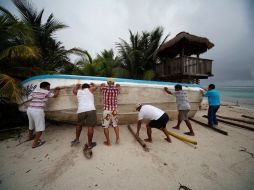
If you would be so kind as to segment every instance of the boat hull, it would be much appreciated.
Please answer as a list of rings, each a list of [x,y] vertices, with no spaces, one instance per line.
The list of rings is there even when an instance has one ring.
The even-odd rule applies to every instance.
[[[165,111],[169,116],[171,120],[176,119],[177,117],[177,106],[175,97],[166,93],[163,88],[167,86],[170,90],[174,90],[174,83],[167,83],[151,81],[151,83],[141,81],[122,79],[115,79],[116,83],[121,84],[121,89],[118,98],[118,110],[119,124],[129,124],[136,123],[137,119],[137,113],[134,106],[138,103],[153,105]],[[63,75],[43,75],[41,76],[33,77],[21,83],[25,90],[25,95],[19,105],[19,110],[25,112],[31,100],[30,94],[34,89],[39,88],[39,84],[43,81],[47,81],[51,84],[51,88],[60,87],[61,89],[59,96],[56,98],[49,98],[47,106],[45,110],[46,118],[53,120],[74,123],[77,121],[77,116],[76,112],[77,108],[77,99],[75,95],[73,95],[72,90],[76,83],[81,83],[80,84],[93,82],[99,87],[101,83],[105,83],[107,78],[99,77],[91,77]],[[191,105],[191,109],[189,113],[189,117],[193,117],[199,108],[202,99],[199,87],[187,86],[182,88],[188,92],[188,98]],[[95,97],[95,103],[97,112],[98,124],[100,124],[103,110],[102,99],[102,95],[99,88],[98,88],[94,95]]]

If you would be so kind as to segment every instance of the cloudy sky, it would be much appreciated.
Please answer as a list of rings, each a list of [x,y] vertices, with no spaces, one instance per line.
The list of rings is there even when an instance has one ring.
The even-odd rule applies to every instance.
[[[69,26],[67,29],[57,32],[55,37],[59,40],[63,42],[66,48],[79,47],[88,50],[94,58],[98,53],[105,49],[115,48],[115,43],[119,42],[119,38],[127,40],[129,36],[128,29],[134,32],[149,31],[160,25],[164,28],[164,36],[170,33],[169,39],[173,38],[176,34],[182,31],[188,32],[192,34],[206,37],[216,45],[206,53],[201,55],[201,57],[214,60],[213,65],[213,72],[215,76],[203,82],[228,83],[232,82],[254,84],[254,1],[250,0],[149,0],[29,0],[38,10],[45,8],[44,18],[48,17],[51,12],[55,17]],[[10,0],[1,0],[0,5],[10,10],[17,15],[18,13]]]

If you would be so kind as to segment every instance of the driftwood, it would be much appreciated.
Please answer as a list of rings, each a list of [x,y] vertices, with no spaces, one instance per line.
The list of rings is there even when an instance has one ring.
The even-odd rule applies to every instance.
[[[194,119],[193,118],[189,118],[190,120],[197,123],[202,126],[206,127],[220,133],[224,135],[228,135],[228,132],[225,131],[218,128],[209,126],[209,125]]]
[[[242,128],[252,131],[254,131],[254,128],[250,127],[240,124],[234,123],[235,122],[230,122],[225,120],[219,119],[217,117],[217,121],[225,123],[231,125]],[[207,118],[207,115],[203,115],[203,117]]]
[[[249,119],[254,119],[254,117],[243,115],[241,116]]]
[[[250,121],[247,121],[240,119],[229,117],[228,117],[217,115],[217,117],[224,119],[226,119],[240,122],[249,124],[253,124],[254,126],[254,122]]]
[[[128,128],[131,133],[136,139],[144,149],[145,151],[149,152],[149,150],[147,146],[141,138],[137,136],[133,130],[130,126],[131,125],[127,125]]]

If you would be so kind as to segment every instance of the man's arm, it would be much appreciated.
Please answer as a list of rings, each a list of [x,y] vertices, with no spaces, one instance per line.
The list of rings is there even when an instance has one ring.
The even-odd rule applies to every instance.
[[[139,132],[141,127],[142,121],[143,120],[139,120],[137,123],[137,129],[136,136],[139,136]]]
[[[118,94],[120,94],[120,84],[116,84],[116,88],[118,89]]]
[[[80,84],[76,84],[72,91],[74,95],[77,95],[77,93],[81,85]]]
[[[205,96],[207,91],[206,89],[201,89],[200,92],[202,96]]]
[[[56,87],[54,90],[53,94],[54,94],[53,98],[55,98],[59,95],[60,91],[60,87]]]
[[[172,92],[167,89],[169,88],[165,87],[164,88],[165,92],[169,93],[167,94],[172,94]]]

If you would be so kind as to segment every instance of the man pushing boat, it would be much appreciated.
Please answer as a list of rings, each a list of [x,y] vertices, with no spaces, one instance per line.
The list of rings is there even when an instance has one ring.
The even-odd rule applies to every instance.
[[[97,89],[96,85],[92,83],[90,84],[86,83],[82,85],[81,89],[80,88],[81,85],[79,84],[76,85],[73,90],[73,94],[77,96],[78,104],[77,115],[78,113],[78,123],[76,127],[76,137],[71,143],[72,146],[80,143],[79,139],[81,131],[82,131],[82,126],[87,126],[88,128],[87,137],[88,135],[88,142],[85,144],[84,149],[85,152],[88,149],[93,149],[91,148],[97,144],[92,142],[94,132],[94,128],[96,125],[97,121],[96,110],[94,102],[94,94],[93,94],[96,90]]]
[[[166,126],[169,120],[169,118],[167,114],[165,112],[158,108],[151,105],[147,105],[137,104],[136,107],[136,111],[140,112],[138,114],[137,130],[136,135],[139,136],[139,133],[141,126],[143,120],[149,120],[149,123],[146,124],[148,138],[147,139],[143,139],[147,142],[152,143],[152,129],[150,128],[155,128],[161,130],[166,136],[165,140],[167,140],[170,144],[171,142],[171,140],[169,136],[169,132],[167,131]]]
[[[190,106],[187,95],[187,92],[182,90],[182,85],[178,84],[176,85],[175,86],[175,90],[176,91],[172,92],[166,87],[164,87],[165,92],[172,95],[176,97],[176,101],[178,110],[178,121],[176,126],[172,128],[176,129],[180,129],[180,125],[182,121],[183,120],[184,120],[186,124],[190,131],[189,132],[185,132],[186,135],[194,136],[195,135],[190,122],[188,118],[188,113],[190,110]]]
[[[102,127],[103,127],[106,140],[104,143],[105,145],[110,146],[111,144],[109,137],[109,126],[112,125],[114,129],[116,135],[116,139],[115,143],[118,144],[120,143],[119,130],[117,114],[118,98],[118,96],[120,92],[120,85],[118,84],[114,84],[114,80],[112,78],[108,78],[107,83],[107,85],[106,86],[103,82],[101,85],[101,92],[103,99],[103,110]]]

